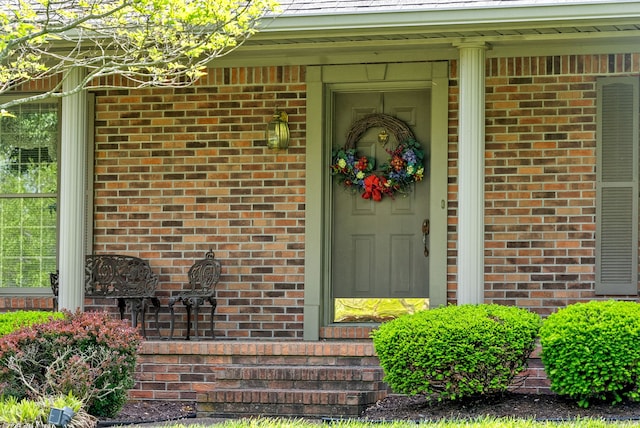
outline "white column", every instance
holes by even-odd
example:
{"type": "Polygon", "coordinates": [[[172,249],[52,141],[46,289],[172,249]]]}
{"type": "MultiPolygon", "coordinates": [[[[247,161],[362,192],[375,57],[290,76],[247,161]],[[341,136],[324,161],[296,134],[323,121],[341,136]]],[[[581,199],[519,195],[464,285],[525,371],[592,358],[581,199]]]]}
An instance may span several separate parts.
{"type": "Polygon", "coordinates": [[[485,106],[485,57],[486,45],[482,43],[467,43],[459,45],[459,104],[458,191],[458,279],[457,300],[458,304],[475,304],[482,303],[484,298],[484,174],[485,106]]]}
{"type": "MultiPolygon", "coordinates": [[[[59,309],[66,309],[74,311],[78,308],[83,309],[84,293],[84,218],[84,197],[86,174],[87,97],[85,90],[62,98],[61,139],[61,153],[59,157],[60,180],[59,199],[59,285],[59,309]]],[[[63,93],[77,87],[83,76],[83,72],[80,68],[70,71],[63,84],[63,93]]]]}

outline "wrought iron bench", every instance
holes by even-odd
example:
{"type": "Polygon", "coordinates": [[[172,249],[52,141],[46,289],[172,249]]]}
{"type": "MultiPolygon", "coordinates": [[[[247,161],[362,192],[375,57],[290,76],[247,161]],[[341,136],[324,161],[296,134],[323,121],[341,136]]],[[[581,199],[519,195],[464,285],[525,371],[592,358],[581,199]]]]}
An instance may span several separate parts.
{"type": "MultiPolygon", "coordinates": [[[[152,271],[147,261],[134,256],[105,254],[106,255],[86,255],[85,272],[85,297],[100,298],[109,298],[116,299],[121,319],[123,319],[127,308],[131,311],[131,326],[137,326],[140,317],[142,326],[142,335],[146,337],[145,317],[148,307],[152,305],[155,313],[156,331],[160,337],[158,324],[160,301],[155,295],[158,280],[158,276],[152,271]]],[[[54,303],[57,309],[59,286],[58,272],[50,274],[51,287],[54,295],[54,303]]]]}
{"type": "Polygon", "coordinates": [[[221,271],[221,263],[216,259],[212,250],[209,250],[206,254],[204,259],[198,260],[191,266],[188,272],[188,288],[176,296],[169,299],[169,306],[171,318],[170,325],[170,334],[169,339],[173,338],[175,320],[174,305],[182,300],[186,308],[187,318],[187,329],[186,340],[190,340],[191,322],[191,313],[193,308],[194,322],[194,336],[193,340],[199,340],[198,331],[198,318],[200,306],[204,304],[205,300],[211,304],[210,333],[213,340],[215,338],[214,329],[214,314],[217,304],[217,300],[215,296],[215,288],[220,279],[221,271]]]}

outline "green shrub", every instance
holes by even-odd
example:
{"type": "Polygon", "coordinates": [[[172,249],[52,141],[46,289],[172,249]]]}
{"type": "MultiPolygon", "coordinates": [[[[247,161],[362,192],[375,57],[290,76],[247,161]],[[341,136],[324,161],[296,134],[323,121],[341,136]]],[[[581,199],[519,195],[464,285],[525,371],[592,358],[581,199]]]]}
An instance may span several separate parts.
{"type": "Polygon", "coordinates": [[[0,336],[8,334],[24,326],[27,326],[38,323],[45,323],[52,319],[60,319],[64,316],[62,312],[32,311],[13,311],[13,312],[0,313],[0,336]]]}
{"type": "Polygon", "coordinates": [[[111,417],[117,414],[127,400],[128,391],[134,384],[133,376],[139,347],[142,339],[137,330],[124,321],[112,319],[106,312],[78,312],[74,314],[65,313],[65,318],[31,326],[0,337],[0,387],[4,387],[4,394],[20,399],[71,393],[85,402],[89,413],[95,416],[111,417]]]}
{"type": "Polygon", "coordinates": [[[590,401],[597,400],[615,403],[625,398],[636,401],[640,400],[640,304],[633,302],[612,300],[573,304],[550,315],[543,324],[540,335],[542,350],[542,360],[553,391],[576,400],[580,406],[587,407],[590,401]]]}
{"type": "Polygon", "coordinates": [[[432,395],[439,400],[467,398],[506,391],[516,376],[526,368],[528,358],[534,347],[541,320],[538,315],[523,309],[498,305],[463,305],[444,307],[403,316],[383,324],[372,333],[374,346],[385,374],[385,380],[395,392],[409,395],[420,394],[432,395]]]}

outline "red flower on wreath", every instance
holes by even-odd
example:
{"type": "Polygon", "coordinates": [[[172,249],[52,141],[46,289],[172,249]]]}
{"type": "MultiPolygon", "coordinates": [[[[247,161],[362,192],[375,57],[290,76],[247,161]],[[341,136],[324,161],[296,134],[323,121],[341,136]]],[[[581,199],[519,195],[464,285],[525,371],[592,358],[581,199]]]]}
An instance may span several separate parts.
{"type": "Polygon", "coordinates": [[[364,157],[361,157],[355,165],[355,166],[358,170],[363,171],[367,170],[368,164],[368,159],[366,156],[362,156],[364,157]]]}
{"type": "Polygon", "coordinates": [[[375,201],[381,201],[383,193],[388,193],[388,187],[386,186],[387,182],[386,178],[374,175],[370,175],[365,178],[363,182],[364,186],[364,191],[362,195],[362,199],[372,199],[375,201]]]}

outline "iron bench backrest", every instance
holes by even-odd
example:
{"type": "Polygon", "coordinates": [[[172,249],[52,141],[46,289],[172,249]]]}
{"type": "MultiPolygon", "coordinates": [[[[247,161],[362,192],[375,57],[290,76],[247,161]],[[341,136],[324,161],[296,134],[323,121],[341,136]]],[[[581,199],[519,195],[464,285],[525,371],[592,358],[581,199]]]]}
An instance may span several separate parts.
{"type": "MultiPolygon", "coordinates": [[[[132,312],[132,325],[137,327],[139,314],[142,319],[142,333],[146,338],[145,317],[146,310],[150,303],[154,309],[157,335],[160,336],[158,319],[160,307],[160,301],[155,295],[159,277],[152,271],[148,262],[137,257],[124,255],[102,254],[104,255],[87,255],[85,262],[85,297],[100,298],[116,298],[121,319],[128,306],[132,312]]],[[[54,295],[54,310],[58,310],[59,284],[59,273],[55,272],[50,274],[51,287],[54,295]]]]}
{"type": "Polygon", "coordinates": [[[154,274],[147,261],[134,256],[118,255],[90,255],[86,257],[85,270],[85,296],[92,297],[110,297],[114,298],[139,297],[153,297],[158,283],[158,276],[154,274]]]}

